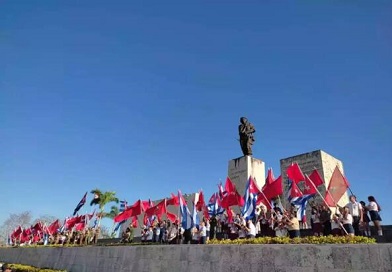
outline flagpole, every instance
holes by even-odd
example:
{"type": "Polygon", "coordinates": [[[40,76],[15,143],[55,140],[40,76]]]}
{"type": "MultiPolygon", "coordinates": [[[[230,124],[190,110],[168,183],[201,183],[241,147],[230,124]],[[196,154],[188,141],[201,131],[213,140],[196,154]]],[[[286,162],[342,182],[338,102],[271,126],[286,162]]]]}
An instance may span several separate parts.
{"type": "MultiPolygon", "coordinates": [[[[182,221],[181,213],[180,212],[181,206],[180,195],[178,191],[178,217],[177,234],[176,241],[177,239],[177,244],[179,243],[180,227],[180,225],[182,221]]],[[[182,197],[182,192],[181,195],[182,197]]]]}
{"type": "Polygon", "coordinates": [[[261,193],[267,201],[269,205],[271,210],[273,210],[274,213],[274,210],[269,200],[268,199],[265,195],[263,191],[260,191],[261,193]]]}
{"type": "MultiPolygon", "coordinates": [[[[313,182],[308,176],[306,173],[305,175],[314,187],[326,205],[329,207],[329,206],[325,199],[320,192],[313,182]]],[[[345,229],[340,221],[339,220],[339,224],[344,231],[347,236],[348,234],[348,233],[345,229]]],[[[336,206],[335,208],[339,207],[338,206],[338,205],[330,193],[329,193],[333,201],[336,206]]]]}

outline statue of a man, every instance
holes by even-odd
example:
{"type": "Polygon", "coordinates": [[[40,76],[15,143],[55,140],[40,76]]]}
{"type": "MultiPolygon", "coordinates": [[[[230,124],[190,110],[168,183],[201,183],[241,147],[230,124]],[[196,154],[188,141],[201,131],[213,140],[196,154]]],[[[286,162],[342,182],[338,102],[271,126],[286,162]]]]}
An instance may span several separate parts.
{"type": "Polygon", "coordinates": [[[247,155],[251,156],[252,154],[252,147],[253,143],[255,140],[253,133],[255,133],[255,129],[253,125],[244,117],[241,117],[240,119],[239,132],[240,140],[240,145],[244,156],[248,156],[247,155]]]}

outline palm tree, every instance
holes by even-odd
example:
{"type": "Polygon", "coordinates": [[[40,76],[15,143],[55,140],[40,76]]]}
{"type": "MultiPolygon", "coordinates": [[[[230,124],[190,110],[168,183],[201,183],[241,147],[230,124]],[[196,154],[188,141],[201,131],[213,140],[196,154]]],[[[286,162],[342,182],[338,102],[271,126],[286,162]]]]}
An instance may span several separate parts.
{"type": "MultiPolygon", "coordinates": [[[[119,210],[118,206],[111,206],[110,212],[102,214],[104,215],[102,216],[108,218],[113,219],[119,214],[119,210]]],[[[116,222],[113,221],[113,223],[110,232],[110,237],[113,238],[114,238],[115,234],[114,230],[116,222]]]]}
{"type": "MultiPolygon", "coordinates": [[[[94,198],[91,202],[90,205],[99,205],[99,209],[98,218],[99,216],[98,227],[100,224],[100,220],[101,222],[102,217],[105,217],[105,211],[104,213],[105,205],[111,202],[119,203],[119,199],[116,197],[116,193],[111,191],[103,192],[99,189],[95,189],[90,192],[94,194],[94,198]]],[[[111,213],[113,210],[112,208],[111,213]]]]}
{"type": "Polygon", "coordinates": [[[104,213],[103,216],[104,217],[112,219],[114,219],[114,217],[116,217],[119,213],[119,208],[116,206],[111,206],[110,212],[108,213],[104,213]]]}

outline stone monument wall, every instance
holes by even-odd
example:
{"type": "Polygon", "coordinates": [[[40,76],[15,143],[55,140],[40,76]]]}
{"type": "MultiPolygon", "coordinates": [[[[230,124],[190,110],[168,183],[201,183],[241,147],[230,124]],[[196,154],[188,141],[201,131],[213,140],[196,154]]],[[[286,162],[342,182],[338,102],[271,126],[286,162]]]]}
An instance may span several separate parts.
{"type": "MultiPolygon", "coordinates": [[[[332,173],[337,165],[339,169],[344,175],[343,163],[331,155],[321,150],[317,150],[283,159],[280,160],[280,164],[281,170],[284,189],[284,195],[282,200],[286,206],[288,205],[287,201],[287,197],[289,192],[289,188],[288,179],[286,173],[287,168],[291,165],[291,163],[297,162],[301,169],[304,174],[310,175],[313,170],[317,169],[324,181],[324,185],[317,187],[322,195],[325,196],[325,192],[328,187],[332,173]]],[[[348,196],[347,191],[337,203],[341,206],[345,206],[348,202],[348,196]]],[[[316,195],[312,201],[319,203],[323,203],[323,201],[319,195],[316,195]]],[[[307,218],[310,218],[310,208],[308,205],[308,211],[307,218]]],[[[303,183],[299,183],[299,188],[303,191],[303,183]]]]}
{"type": "Polygon", "coordinates": [[[141,272],[161,272],[176,271],[199,272],[210,271],[235,272],[239,271],[256,272],[262,271],[333,272],[351,271],[364,272],[381,272],[392,271],[392,244],[376,244],[372,245],[189,245],[137,246],[112,246],[68,248],[0,248],[0,262],[27,264],[42,268],[65,269],[72,272],[86,272],[95,271],[120,272],[124,271],[141,272]]]}
{"type": "Polygon", "coordinates": [[[265,165],[263,161],[259,159],[254,158],[250,156],[244,156],[239,158],[235,159],[229,161],[228,166],[228,175],[233,183],[234,183],[240,195],[243,197],[248,180],[251,175],[255,179],[257,186],[261,189],[265,182],[265,165]]]}

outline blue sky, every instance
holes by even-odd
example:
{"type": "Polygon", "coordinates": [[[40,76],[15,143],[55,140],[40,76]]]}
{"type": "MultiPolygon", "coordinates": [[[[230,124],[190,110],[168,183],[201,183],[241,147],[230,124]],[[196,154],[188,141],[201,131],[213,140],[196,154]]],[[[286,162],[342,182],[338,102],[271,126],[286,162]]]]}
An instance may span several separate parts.
{"type": "Polygon", "coordinates": [[[209,195],[216,190],[216,184],[226,177],[228,160],[241,156],[237,133],[238,117],[247,116],[257,129],[254,156],[262,159],[279,174],[279,159],[306,152],[321,149],[342,160],[353,191],[361,199],[374,194],[383,208],[384,223],[392,224],[391,140],[392,62],[391,1],[266,1],[179,1],[175,2],[155,1],[141,4],[134,1],[21,1],[3,1],[0,11],[0,178],[3,200],[0,206],[0,223],[12,213],[30,210],[36,215],[49,214],[64,218],[71,213],[84,193],[94,188],[116,191],[119,197],[132,202],[138,199],[160,198],[180,189],[184,192],[194,192],[201,188],[209,195]]]}

